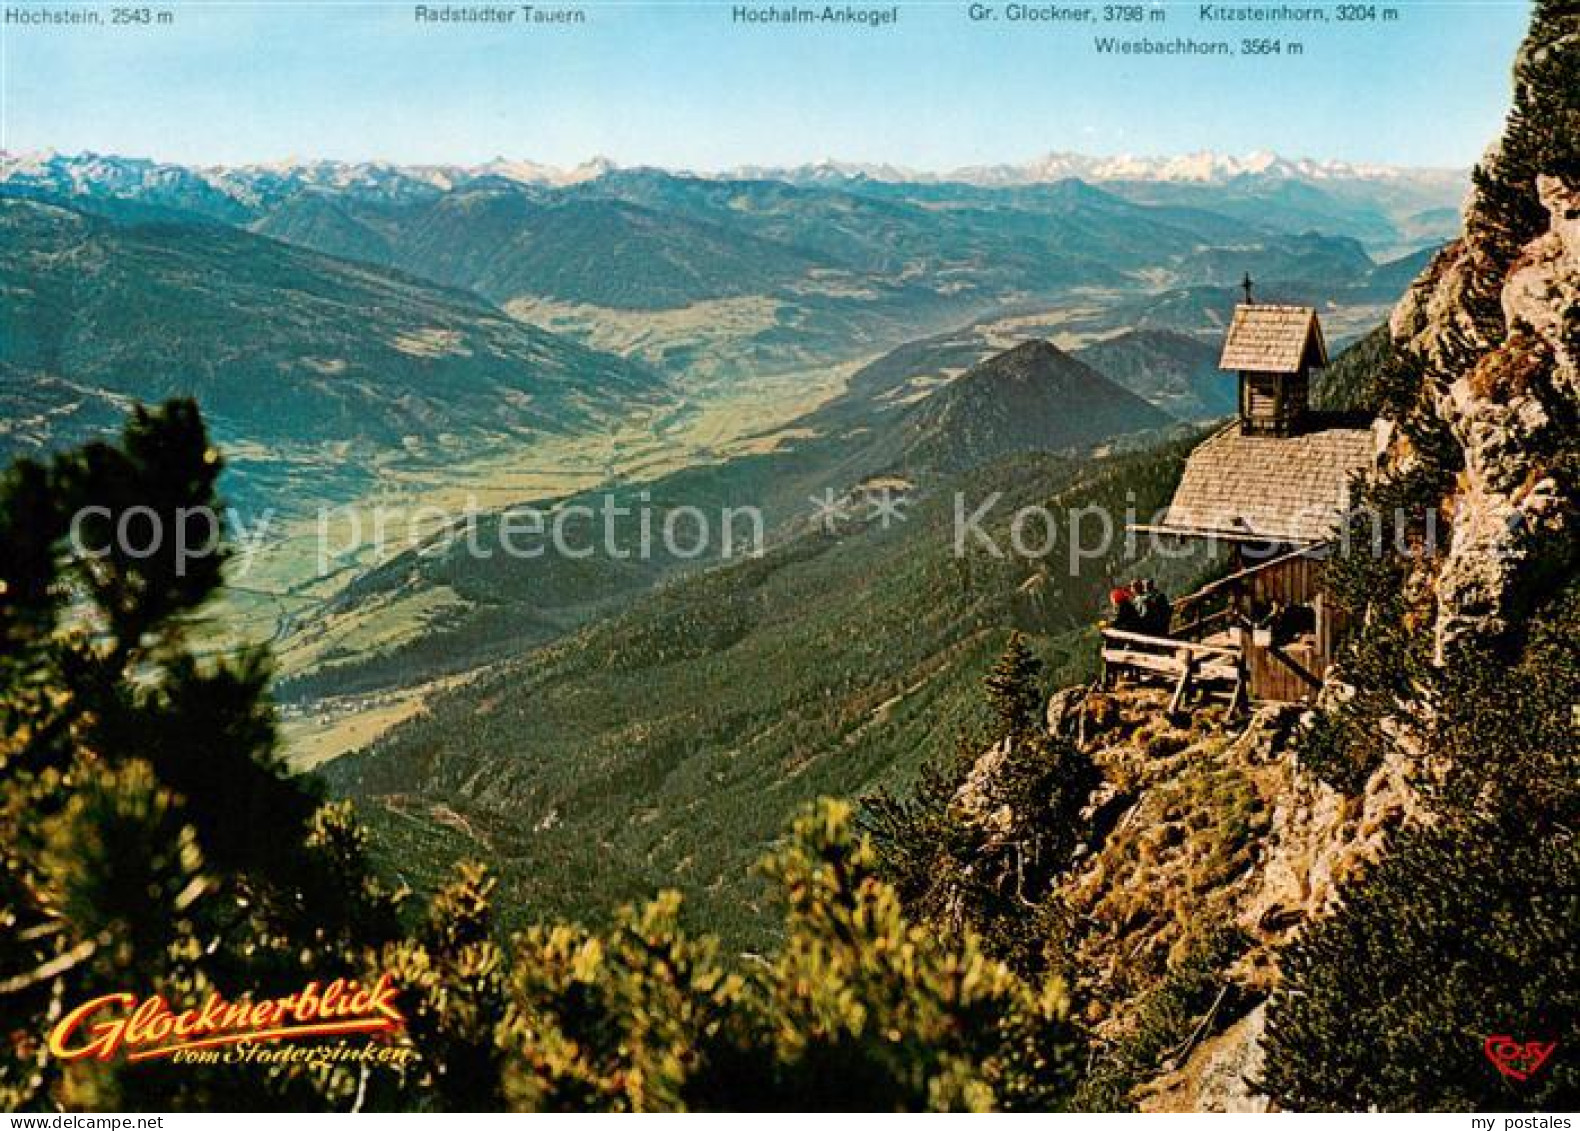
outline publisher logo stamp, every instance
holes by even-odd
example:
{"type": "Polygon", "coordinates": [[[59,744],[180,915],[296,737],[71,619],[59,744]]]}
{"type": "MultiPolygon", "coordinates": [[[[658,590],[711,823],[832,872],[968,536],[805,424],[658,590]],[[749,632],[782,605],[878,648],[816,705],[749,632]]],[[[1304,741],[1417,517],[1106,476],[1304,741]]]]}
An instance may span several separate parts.
{"type": "Polygon", "coordinates": [[[1556,1048],[1556,1042],[1519,1041],[1507,1035],[1494,1035],[1488,1037],[1483,1045],[1485,1054],[1498,1071],[1507,1077],[1520,1082],[1528,1081],[1541,1069],[1556,1048]]]}

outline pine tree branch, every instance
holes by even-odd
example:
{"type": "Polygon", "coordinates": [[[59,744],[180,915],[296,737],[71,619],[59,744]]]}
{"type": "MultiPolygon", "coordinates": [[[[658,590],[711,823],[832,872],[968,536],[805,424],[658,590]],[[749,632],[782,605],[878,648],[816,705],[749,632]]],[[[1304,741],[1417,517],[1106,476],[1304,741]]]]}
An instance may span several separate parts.
{"type": "Polygon", "coordinates": [[[0,996],[9,996],[20,993],[69,971],[89,959],[98,950],[99,942],[95,939],[88,939],[29,972],[17,975],[0,982],[0,996]]]}

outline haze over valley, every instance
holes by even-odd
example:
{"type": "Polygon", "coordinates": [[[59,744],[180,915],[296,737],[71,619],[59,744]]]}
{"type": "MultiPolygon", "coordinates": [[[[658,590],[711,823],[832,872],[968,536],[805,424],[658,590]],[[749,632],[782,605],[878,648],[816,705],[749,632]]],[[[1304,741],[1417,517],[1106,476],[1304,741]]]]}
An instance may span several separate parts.
{"type": "MultiPolygon", "coordinates": [[[[1219,340],[1247,272],[1260,300],[1316,305],[1335,352],[1371,332],[1437,248],[1456,233],[1465,174],[1206,155],[1155,161],[1054,157],[940,175],[836,164],[696,176],[596,162],[568,171],[504,160],[473,168],[318,162],[197,169],[110,156],[8,156],[0,186],[0,288],[4,289],[0,454],[42,453],[114,429],[132,404],[195,395],[222,450],[244,550],[205,632],[210,650],[272,642],[288,759],[359,798],[414,882],[427,883],[468,850],[510,861],[506,879],[521,904],[597,911],[662,883],[680,883],[740,938],[751,935],[749,861],[801,800],[906,781],[957,740],[939,717],[970,727],[975,684],[1007,622],[1038,634],[1063,677],[1085,675],[1091,619],[1118,559],[1092,562],[1081,575],[948,553],[951,492],[1117,507],[1160,507],[1191,439],[1235,408],[1233,381],[1217,369],[1219,340]],[[483,558],[440,538],[463,515],[483,539],[498,538],[507,507],[678,512],[761,512],[765,551],[483,558]]],[[[1158,577],[1185,584],[1208,562],[1150,563],[1158,577]]],[[[592,516],[570,529],[595,541],[592,516]]]]}

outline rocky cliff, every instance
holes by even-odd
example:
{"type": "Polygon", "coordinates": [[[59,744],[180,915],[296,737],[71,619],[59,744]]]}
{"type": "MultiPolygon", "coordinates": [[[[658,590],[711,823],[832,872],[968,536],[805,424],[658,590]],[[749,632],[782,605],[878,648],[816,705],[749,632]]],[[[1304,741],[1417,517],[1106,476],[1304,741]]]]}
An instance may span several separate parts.
{"type": "MultiPolygon", "coordinates": [[[[1545,174],[1537,182],[1539,198],[1550,216],[1547,228],[1521,246],[1517,257],[1505,267],[1497,298],[1501,317],[1490,329],[1467,314],[1467,299],[1490,263],[1469,240],[1445,251],[1396,309],[1390,324],[1397,344],[1422,361],[1430,411],[1449,428],[1462,465],[1455,491],[1446,501],[1451,513],[1451,539],[1434,580],[1437,656],[1445,662],[1456,643],[1507,634],[1530,586],[1572,566],[1576,545],[1572,464],[1575,416],[1580,400],[1580,188],[1545,174]]],[[[1389,457],[1397,469],[1419,458],[1410,441],[1397,433],[1389,457]]]]}
{"type": "MultiPolygon", "coordinates": [[[[1531,32],[1516,61],[1514,102],[1504,138],[1489,151],[1477,174],[1464,237],[1447,247],[1401,301],[1391,320],[1392,336],[1421,379],[1413,397],[1399,397],[1391,407],[1397,417],[1445,426],[1460,474],[1445,504],[1453,525],[1450,545],[1431,582],[1436,601],[1435,636],[1440,662],[1460,643],[1504,636],[1513,627],[1533,588],[1574,564],[1576,415],[1580,404],[1580,93],[1580,5],[1550,2],[1538,4],[1531,32]]],[[[1395,470],[1427,457],[1401,427],[1389,455],[1395,470]]]]}
{"type": "MultiPolygon", "coordinates": [[[[1397,829],[1431,822],[1435,722],[1443,704],[1341,662],[1315,711],[1262,707],[1249,721],[1224,719],[1219,708],[1200,709],[1185,723],[1166,718],[1162,695],[1142,689],[1061,692],[1050,705],[1049,729],[1073,739],[1103,778],[1085,811],[1086,838],[1050,896],[1062,913],[1058,946],[1093,1031],[1122,1066],[1115,1095],[1157,1110],[1259,1110],[1271,1102],[1260,1092],[1267,999],[1280,982],[1280,953],[1304,928],[1341,907],[1343,885],[1386,852],[1397,829]],[[1383,701],[1361,729],[1372,756],[1353,788],[1336,787],[1307,765],[1303,743],[1315,723],[1359,694],[1383,701]]],[[[1391,317],[1393,359],[1376,381],[1388,442],[1373,488],[1411,481],[1445,539],[1404,560],[1397,605],[1367,604],[1360,636],[1431,634],[1429,666],[1449,678],[1471,652],[1517,661],[1529,609],[1572,582],[1580,544],[1576,536],[1580,399],[1580,4],[1537,3],[1532,29],[1516,63],[1514,105],[1504,137],[1479,167],[1464,236],[1438,254],[1391,317]],[[1384,612],[1409,624],[1379,624],[1384,612]]],[[[979,761],[955,800],[961,819],[1015,828],[1020,822],[980,806],[1016,752],[1000,745],[979,761]]]]}
{"type": "MultiPolygon", "coordinates": [[[[1409,783],[1408,746],[1396,747],[1357,795],[1347,795],[1306,771],[1300,757],[1301,710],[1285,705],[1266,705],[1244,720],[1230,721],[1216,705],[1171,720],[1162,689],[1125,688],[1104,692],[1079,690],[1054,697],[1049,727],[1078,741],[1099,769],[1103,781],[1087,808],[1089,838],[1054,893],[1069,925],[1063,941],[1088,1020],[1100,1038],[1122,1048],[1148,1026],[1179,971],[1213,951],[1207,1009],[1157,1061],[1158,1076],[1137,1082],[1130,1099],[1153,1110],[1265,1110],[1269,1103],[1256,1084],[1266,1000],[1279,981],[1278,953],[1310,920],[1335,908],[1342,886],[1378,857],[1393,830],[1422,817],[1422,804],[1409,783]]],[[[982,779],[1006,753],[985,756],[963,790],[962,808],[991,789],[982,779]]]]}

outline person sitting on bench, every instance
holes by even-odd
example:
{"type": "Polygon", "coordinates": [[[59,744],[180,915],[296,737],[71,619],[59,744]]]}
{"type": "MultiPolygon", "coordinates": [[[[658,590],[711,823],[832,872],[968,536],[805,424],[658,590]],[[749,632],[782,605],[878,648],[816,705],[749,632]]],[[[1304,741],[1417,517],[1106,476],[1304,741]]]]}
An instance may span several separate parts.
{"type": "Polygon", "coordinates": [[[1172,616],[1171,604],[1165,593],[1149,579],[1137,579],[1130,587],[1134,594],[1133,601],[1139,626],[1138,631],[1148,635],[1163,637],[1169,636],[1172,616]]]}
{"type": "Polygon", "coordinates": [[[1110,598],[1114,610],[1111,628],[1133,632],[1140,631],[1141,619],[1136,605],[1135,596],[1130,587],[1121,585],[1111,589],[1110,598]]]}

